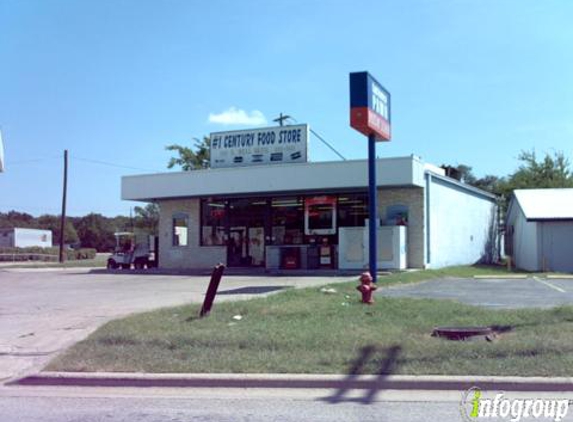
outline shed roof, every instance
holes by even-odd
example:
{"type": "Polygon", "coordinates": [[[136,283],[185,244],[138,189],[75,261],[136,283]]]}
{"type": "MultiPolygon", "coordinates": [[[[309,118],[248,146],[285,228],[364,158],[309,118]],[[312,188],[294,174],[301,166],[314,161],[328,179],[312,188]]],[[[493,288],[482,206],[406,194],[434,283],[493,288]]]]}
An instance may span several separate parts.
{"type": "Polygon", "coordinates": [[[522,210],[527,220],[573,220],[573,188],[559,188],[555,189],[523,189],[514,191],[514,197],[522,210]]]}

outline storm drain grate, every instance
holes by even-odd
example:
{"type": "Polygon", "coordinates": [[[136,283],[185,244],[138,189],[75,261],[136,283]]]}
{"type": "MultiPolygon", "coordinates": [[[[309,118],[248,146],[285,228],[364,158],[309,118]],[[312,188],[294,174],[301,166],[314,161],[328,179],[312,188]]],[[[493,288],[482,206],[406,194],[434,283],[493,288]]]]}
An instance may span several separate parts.
{"type": "Polygon", "coordinates": [[[435,327],[431,336],[436,337],[445,338],[451,340],[456,340],[460,341],[479,339],[484,339],[488,341],[492,341],[496,338],[497,334],[496,330],[491,327],[435,327]]]}

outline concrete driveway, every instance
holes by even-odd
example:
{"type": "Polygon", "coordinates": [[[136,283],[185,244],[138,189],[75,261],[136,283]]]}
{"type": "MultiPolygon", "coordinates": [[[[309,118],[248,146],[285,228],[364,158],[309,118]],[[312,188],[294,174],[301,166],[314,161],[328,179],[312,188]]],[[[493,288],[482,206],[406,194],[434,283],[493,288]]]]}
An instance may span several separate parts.
{"type": "MultiPolygon", "coordinates": [[[[188,303],[202,303],[210,276],[154,275],[128,273],[110,273],[85,269],[0,269],[0,381],[39,370],[58,353],[85,337],[107,321],[132,313],[188,303]]],[[[344,281],[348,281],[351,277],[275,277],[265,276],[223,276],[214,308],[217,302],[264,296],[292,287],[309,287],[344,281]]]]}
{"type": "Polygon", "coordinates": [[[376,294],[381,296],[444,299],[454,300],[471,305],[497,309],[538,308],[548,308],[561,305],[573,305],[573,279],[548,279],[533,277],[520,279],[503,279],[495,278],[479,279],[475,278],[465,279],[447,278],[430,280],[414,284],[398,285],[380,289],[376,294]]]}

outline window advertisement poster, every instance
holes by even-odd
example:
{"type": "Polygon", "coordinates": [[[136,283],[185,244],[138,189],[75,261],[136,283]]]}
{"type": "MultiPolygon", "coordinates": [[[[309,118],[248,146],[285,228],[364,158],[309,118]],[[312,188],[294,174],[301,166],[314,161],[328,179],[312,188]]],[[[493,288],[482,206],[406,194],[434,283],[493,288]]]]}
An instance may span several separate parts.
{"type": "Polygon", "coordinates": [[[316,196],[316,197],[305,198],[305,235],[330,235],[336,233],[336,197],[332,196],[316,196]]]}
{"type": "Polygon", "coordinates": [[[256,165],[281,164],[307,162],[307,150],[309,126],[305,124],[297,125],[281,126],[247,130],[210,133],[210,152],[211,168],[217,168],[240,167],[256,165]]]}

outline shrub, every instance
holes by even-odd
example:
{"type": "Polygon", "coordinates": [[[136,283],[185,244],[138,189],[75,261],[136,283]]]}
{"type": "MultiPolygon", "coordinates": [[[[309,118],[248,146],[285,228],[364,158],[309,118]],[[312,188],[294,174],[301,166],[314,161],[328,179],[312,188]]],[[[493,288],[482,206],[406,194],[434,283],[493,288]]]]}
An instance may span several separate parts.
{"type": "Polygon", "coordinates": [[[84,259],[94,259],[96,256],[96,252],[97,252],[95,248],[81,248],[74,251],[75,253],[75,259],[81,260],[84,259]]]}
{"type": "MultiPolygon", "coordinates": [[[[39,247],[27,247],[23,248],[17,247],[0,247],[0,261],[54,261],[59,259],[59,247],[54,247],[45,248],[39,247]]],[[[66,260],[73,260],[94,259],[96,255],[96,250],[92,248],[82,248],[77,250],[71,249],[65,249],[66,260]]]]}

